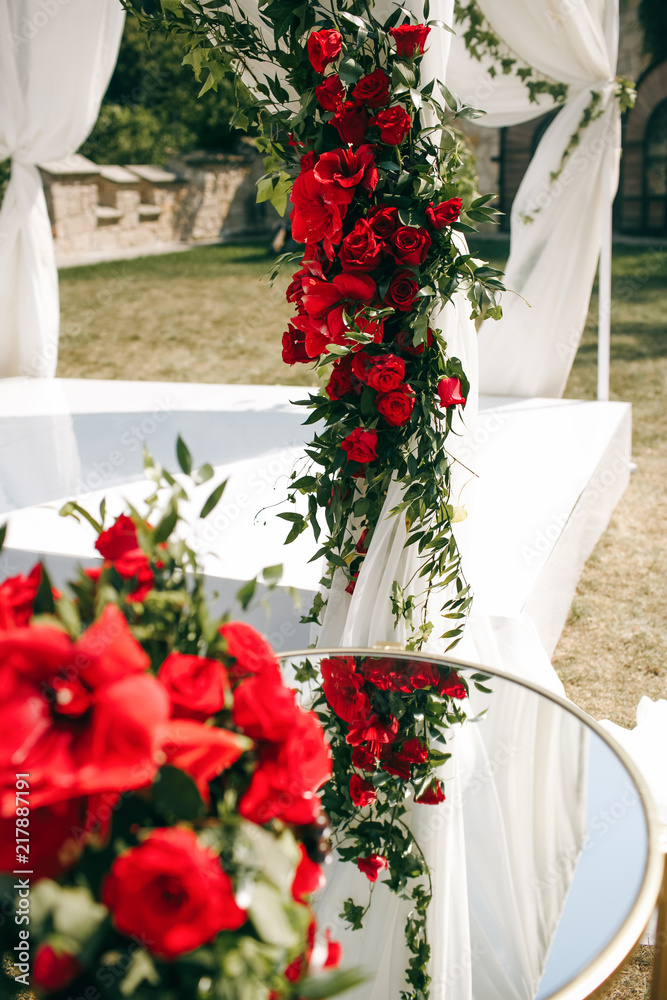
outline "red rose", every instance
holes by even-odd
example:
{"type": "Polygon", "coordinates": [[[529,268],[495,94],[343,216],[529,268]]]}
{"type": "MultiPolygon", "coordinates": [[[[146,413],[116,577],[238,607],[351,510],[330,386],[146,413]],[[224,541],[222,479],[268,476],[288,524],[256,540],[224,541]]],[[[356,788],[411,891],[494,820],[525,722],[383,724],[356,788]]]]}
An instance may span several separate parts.
{"type": "Polygon", "coordinates": [[[415,764],[422,764],[427,762],[429,753],[428,743],[421,741],[418,737],[414,737],[405,741],[400,749],[393,751],[396,758],[415,764]]]}
{"type": "Polygon", "coordinates": [[[365,679],[381,690],[398,690],[397,682],[398,680],[397,661],[390,658],[383,658],[369,657],[363,661],[362,668],[365,679]]]}
{"type": "Polygon", "coordinates": [[[305,334],[294,326],[292,323],[288,323],[288,330],[283,333],[282,338],[282,358],[284,363],[291,365],[298,363],[308,363],[312,360],[307,353],[305,347],[305,334]]]}
{"type": "Polygon", "coordinates": [[[226,670],[219,661],[202,657],[172,652],[160,666],[158,677],[167,690],[171,700],[173,717],[199,720],[203,722],[225,706],[226,694],[229,690],[229,683],[226,670]]]}
{"type": "Polygon", "coordinates": [[[398,720],[391,715],[388,722],[383,722],[377,715],[373,715],[365,721],[361,720],[351,723],[346,739],[347,743],[353,746],[357,746],[365,742],[373,744],[383,744],[393,742],[398,732],[398,720]]]}
{"type": "Polygon", "coordinates": [[[405,384],[392,391],[382,394],[376,398],[376,406],[378,411],[391,426],[402,426],[410,419],[415,403],[415,393],[409,385],[405,384]]]}
{"type": "Polygon", "coordinates": [[[330,751],[317,717],[314,713],[300,711],[296,721],[291,728],[288,738],[283,743],[265,743],[260,750],[258,764],[248,789],[240,800],[239,811],[244,818],[261,825],[275,818],[289,824],[306,825],[315,821],[320,813],[320,800],[315,792],[331,777],[332,767],[330,751]]]}
{"type": "Polygon", "coordinates": [[[322,688],[328,703],[336,715],[344,721],[349,722],[366,718],[370,715],[371,707],[368,697],[363,690],[364,677],[356,673],[356,666],[353,657],[324,659],[319,663],[323,681],[322,688]]]}
{"type": "Polygon", "coordinates": [[[366,430],[362,427],[358,427],[341,442],[341,448],[348,454],[348,460],[365,463],[374,461],[377,457],[377,446],[378,436],[376,431],[370,430],[366,430]]]}
{"type": "Polygon", "coordinates": [[[413,689],[419,689],[431,686],[436,687],[440,679],[440,674],[436,667],[431,663],[427,661],[415,661],[407,663],[404,673],[413,689]]]}
{"type": "Polygon", "coordinates": [[[468,692],[465,684],[461,677],[456,672],[452,672],[439,680],[437,689],[439,695],[452,698],[462,700],[468,697],[468,692]]]}
{"type": "Polygon", "coordinates": [[[339,363],[334,365],[328,384],[324,387],[327,394],[332,401],[340,399],[349,394],[352,390],[353,386],[351,373],[339,363]]]}
{"type": "Polygon", "coordinates": [[[278,742],[286,739],[293,725],[299,720],[300,710],[296,704],[294,692],[284,685],[279,677],[275,678],[256,676],[242,682],[234,691],[233,719],[236,726],[252,739],[278,742]]]}
{"type": "Polygon", "coordinates": [[[125,514],[119,516],[111,527],[105,531],[101,532],[96,541],[95,547],[104,559],[114,562],[127,554],[136,550],[139,546],[135,523],[125,514]]]}
{"type": "Polygon", "coordinates": [[[464,405],[466,400],[461,393],[461,384],[460,379],[453,377],[442,378],[437,388],[441,408],[448,408],[457,405],[464,405]]]}
{"type": "Polygon", "coordinates": [[[345,91],[338,75],[336,74],[328,77],[319,85],[315,89],[315,95],[321,107],[327,111],[335,111],[344,102],[345,91]]]}
{"type": "Polygon", "coordinates": [[[371,750],[361,746],[353,748],[351,757],[353,766],[362,770],[369,772],[375,771],[376,767],[376,757],[371,750]]]}
{"type": "Polygon", "coordinates": [[[358,219],[351,233],[343,239],[339,255],[340,263],[344,270],[367,272],[373,270],[380,262],[382,258],[382,247],[368,222],[364,219],[358,219]]]}
{"type": "Polygon", "coordinates": [[[318,159],[318,155],[315,151],[311,151],[301,156],[299,163],[300,174],[303,174],[313,169],[318,159]]]}
{"type": "Polygon", "coordinates": [[[343,142],[358,146],[363,143],[370,124],[365,107],[353,101],[348,101],[342,103],[328,123],[335,127],[343,142]]]}
{"type": "Polygon", "coordinates": [[[381,111],[371,120],[371,124],[380,128],[381,141],[386,144],[396,146],[400,145],[412,127],[412,118],[405,110],[398,106],[394,106],[381,111]]]}
{"type": "Polygon", "coordinates": [[[384,298],[386,304],[401,311],[406,312],[411,310],[419,290],[419,286],[410,271],[396,271],[392,277],[388,288],[384,298]]]}
{"type": "Polygon", "coordinates": [[[15,774],[20,769],[31,773],[30,799],[34,808],[100,791],[138,788],[150,782],[157,771],[155,757],[164,739],[169,713],[169,698],[161,682],[146,673],[150,661],[130,632],[125,618],[115,605],[107,605],[100,617],[74,643],[62,630],[48,626],[14,629],[0,635],[0,670],[3,676],[3,695],[0,705],[0,814],[9,816],[15,804],[15,774]]]}
{"type": "Polygon", "coordinates": [[[312,33],[308,39],[307,48],[310,62],[315,71],[322,74],[328,65],[337,59],[341,52],[342,46],[342,39],[340,33],[333,29],[323,29],[312,33]]]}
{"type": "Polygon", "coordinates": [[[340,964],[342,956],[342,947],[340,943],[330,939],[330,932],[328,928],[326,931],[327,955],[322,968],[337,968],[340,964]]]}
{"type": "Polygon", "coordinates": [[[367,526],[362,532],[356,544],[355,548],[358,553],[364,555],[368,552],[368,542],[367,540],[369,532],[369,528],[367,526]]]}
{"type": "Polygon", "coordinates": [[[393,234],[389,242],[393,256],[398,263],[410,266],[416,266],[424,263],[431,244],[431,240],[427,230],[422,227],[401,226],[393,234]]]}
{"type": "Polygon", "coordinates": [[[327,202],[325,198],[323,186],[314,175],[314,169],[298,176],[295,180],[290,197],[294,207],[291,214],[292,236],[296,242],[304,243],[324,241],[324,248],[330,260],[333,256],[333,246],[339,244],[342,237],[342,222],[347,210],[347,205],[327,202]]]}
{"type": "Polygon", "coordinates": [[[372,109],[380,108],[387,104],[389,100],[390,80],[388,76],[380,67],[360,79],[353,90],[353,97],[357,103],[363,104],[372,109]]]}
{"type": "Polygon", "coordinates": [[[365,383],[369,374],[376,362],[375,358],[369,355],[362,349],[354,357],[351,363],[351,368],[352,372],[360,381],[365,383]]]}
{"type": "Polygon", "coordinates": [[[237,680],[249,674],[264,674],[280,676],[278,663],[271,647],[261,634],[250,626],[242,622],[229,622],[222,625],[219,630],[226,643],[226,655],[233,658],[236,662],[228,668],[230,677],[237,680]]]}
{"type": "Polygon", "coordinates": [[[427,787],[421,795],[415,798],[415,802],[421,804],[439,804],[445,801],[445,796],[443,784],[440,780],[434,779],[427,787]]]}
{"type": "Polygon", "coordinates": [[[403,350],[407,353],[413,355],[421,355],[424,351],[425,347],[431,347],[433,343],[433,331],[429,328],[427,332],[426,346],[423,342],[416,346],[414,343],[414,335],[412,331],[408,330],[402,330],[397,333],[394,338],[395,343],[403,350]]]}
{"type": "Polygon", "coordinates": [[[353,774],[350,780],[350,784],[349,789],[351,798],[354,805],[359,808],[363,808],[375,802],[377,798],[377,794],[374,785],[370,782],[361,778],[357,775],[353,774]]]}
{"type": "Polygon", "coordinates": [[[382,747],[381,758],[380,764],[383,771],[404,781],[410,780],[411,775],[411,768],[410,763],[400,759],[393,751],[392,747],[382,747]]]}
{"type": "Polygon", "coordinates": [[[372,882],[376,881],[380,872],[385,871],[388,867],[388,862],[385,857],[376,854],[372,854],[366,857],[356,859],[356,863],[360,871],[372,882]]]}
{"type": "Polygon", "coordinates": [[[40,564],[36,564],[32,569],[27,577],[20,574],[6,579],[0,585],[0,630],[15,627],[22,627],[27,626],[33,613],[33,605],[41,580],[42,570],[40,564]]]}
{"type": "Polygon", "coordinates": [[[370,210],[367,216],[367,221],[377,236],[381,239],[385,239],[392,235],[400,223],[397,207],[392,206],[382,205],[377,206],[370,210]]]}
{"type": "Polygon", "coordinates": [[[303,844],[299,844],[300,860],[297,866],[291,888],[293,898],[298,902],[306,903],[306,898],[324,886],[326,880],[322,867],[310,859],[303,844]]]}
{"type": "Polygon", "coordinates": [[[357,186],[361,187],[369,194],[377,187],[379,176],[373,155],[373,147],[364,144],[356,150],[348,149],[339,149],[322,154],[313,170],[314,175],[324,188],[324,199],[330,202],[348,205],[352,199],[357,186]]]}
{"type": "Polygon", "coordinates": [[[437,229],[442,229],[458,220],[462,210],[463,204],[460,198],[455,197],[435,205],[431,202],[426,210],[426,215],[432,226],[437,229]]]}
{"type": "Polygon", "coordinates": [[[52,993],[62,990],[70,983],[79,976],[83,969],[79,960],[75,955],[60,949],[56,949],[47,942],[39,946],[34,958],[31,979],[32,985],[45,992],[52,993]]]}
{"type": "Polygon", "coordinates": [[[366,380],[370,387],[379,392],[388,392],[398,388],[403,380],[405,373],[405,362],[391,353],[378,357],[368,372],[366,380]]]}
{"type": "Polygon", "coordinates": [[[424,53],[426,40],[430,32],[430,27],[423,24],[412,25],[408,24],[389,29],[389,34],[394,38],[397,48],[397,55],[401,58],[411,58],[417,50],[420,55],[424,53]]]}
{"type": "Polygon", "coordinates": [[[246,922],[247,913],[236,904],[230,879],[221,867],[219,858],[209,849],[200,845],[194,833],[184,828],[156,829],[137,847],[116,858],[103,887],[102,899],[111,912],[113,924],[119,932],[129,937],[140,937],[150,952],[167,959],[174,959],[212,941],[220,931],[238,929],[246,922]]]}

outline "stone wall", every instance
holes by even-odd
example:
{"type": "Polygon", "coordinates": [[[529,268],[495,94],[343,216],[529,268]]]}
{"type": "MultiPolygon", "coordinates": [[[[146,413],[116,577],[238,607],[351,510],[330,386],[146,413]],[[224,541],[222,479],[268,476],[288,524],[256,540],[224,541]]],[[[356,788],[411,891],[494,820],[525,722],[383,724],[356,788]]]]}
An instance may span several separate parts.
{"type": "Polygon", "coordinates": [[[179,243],[212,242],[231,238],[270,237],[279,220],[273,209],[255,205],[255,180],[262,174],[261,161],[252,147],[234,155],[196,153],[170,161],[168,169],[147,165],[97,165],[78,153],[56,163],[44,163],[40,165],[53,232],[57,262],[61,264],[96,255],[120,256],[143,250],[151,251],[179,243]]]}

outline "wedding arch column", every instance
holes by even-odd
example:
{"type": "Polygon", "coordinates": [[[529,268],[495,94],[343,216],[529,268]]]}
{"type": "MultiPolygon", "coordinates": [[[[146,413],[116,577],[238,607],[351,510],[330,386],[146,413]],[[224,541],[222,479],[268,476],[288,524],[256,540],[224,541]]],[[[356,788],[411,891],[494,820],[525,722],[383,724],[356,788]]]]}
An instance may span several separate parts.
{"type": "Polygon", "coordinates": [[[59,295],[51,226],[37,163],[62,159],[76,151],[92,129],[116,61],[125,16],[119,0],[0,0],[0,159],[12,158],[11,175],[0,212],[0,378],[13,376],[52,377],[56,369],[59,328],[59,295]]]}
{"type": "MultiPolygon", "coordinates": [[[[568,86],[568,99],[543,136],[514,201],[511,216],[511,244],[505,284],[512,291],[503,297],[504,318],[500,322],[486,321],[479,330],[480,391],[485,394],[559,397],[562,393],[583,331],[604,229],[610,241],[609,224],[611,206],[617,186],[620,151],[620,116],[615,79],[619,31],[618,0],[587,0],[558,4],[548,0],[478,0],[478,6],[496,35],[517,59],[541,75],[568,86]],[[593,122],[577,129],[594,91],[601,94],[593,122]],[[571,137],[579,131],[579,142],[563,162],[563,157],[571,137]]],[[[488,63],[470,57],[458,25],[448,65],[448,86],[463,100],[488,113],[477,124],[494,128],[529,121],[556,106],[546,95],[531,104],[527,87],[513,74],[488,75],[488,63]]],[[[601,307],[602,332],[609,321],[609,301],[601,307]]]]}

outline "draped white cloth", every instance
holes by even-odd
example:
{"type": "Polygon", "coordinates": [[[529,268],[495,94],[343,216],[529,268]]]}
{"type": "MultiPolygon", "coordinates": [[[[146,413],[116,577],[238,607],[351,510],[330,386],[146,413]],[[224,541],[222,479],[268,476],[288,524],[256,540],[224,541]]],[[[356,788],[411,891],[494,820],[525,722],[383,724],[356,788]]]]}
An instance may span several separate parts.
{"type": "MultiPolygon", "coordinates": [[[[506,269],[506,287],[516,293],[503,296],[504,319],[486,322],[480,328],[480,392],[492,395],[561,397],[584,327],[601,244],[603,213],[609,215],[617,185],[620,150],[620,110],[614,95],[619,26],[618,0],[583,0],[569,5],[547,0],[477,0],[480,9],[504,45],[524,64],[569,87],[568,99],[543,136],[518,191],[512,207],[510,256],[506,269]],[[576,130],[593,91],[601,93],[600,116],[581,130],[579,144],[567,158],[559,178],[552,181],[551,174],[558,171],[569,140],[576,130]]],[[[548,96],[532,104],[526,87],[514,74],[489,76],[485,64],[470,57],[461,36],[453,38],[447,70],[447,86],[462,100],[487,112],[476,124],[495,128],[529,121],[556,106],[548,96]]]]}
{"type": "Polygon", "coordinates": [[[116,61],[125,16],[119,0],[0,0],[0,160],[12,157],[11,175],[0,213],[0,377],[22,376],[49,377],[55,375],[59,332],[59,295],[51,226],[37,163],[60,160],[75,152],[92,129],[116,61]]]}

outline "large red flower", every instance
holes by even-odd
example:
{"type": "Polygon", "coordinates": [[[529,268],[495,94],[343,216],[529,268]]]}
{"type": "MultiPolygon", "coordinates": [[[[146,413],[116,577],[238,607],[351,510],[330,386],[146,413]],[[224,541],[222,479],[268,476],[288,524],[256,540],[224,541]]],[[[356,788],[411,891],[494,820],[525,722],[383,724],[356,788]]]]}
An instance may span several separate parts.
{"type": "Polygon", "coordinates": [[[320,664],[320,668],[323,680],[323,689],[326,699],[337,716],[347,722],[367,719],[371,712],[371,707],[369,699],[363,690],[364,677],[357,673],[354,658],[349,657],[323,659],[320,664]]]}
{"type": "Polygon", "coordinates": [[[375,745],[390,743],[394,741],[398,733],[398,720],[391,715],[388,721],[383,721],[377,715],[373,715],[365,721],[359,720],[351,724],[345,741],[354,747],[366,742],[375,745]]]}
{"type": "Polygon", "coordinates": [[[137,847],[116,858],[103,888],[103,901],[111,912],[113,924],[124,935],[138,937],[153,954],[172,960],[211,941],[223,930],[236,930],[246,922],[246,911],[237,906],[229,877],[222,869],[219,858],[209,849],[200,845],[194,832],[179,828],[156,829],[137,847]]]}
{"type": "Polygon", "coordinates": [[[208,804],[210,800],[209,783],[232,765],[251,744],[246,738],[223,728],[185,719],[172,719],[169,724],[162,749],[165,755],[166,763],[187,773],[194,781],[204,802],[208,804]]]}
{"type": "Polygon", "coordinates": [[[292,234],[295,241],[305,243],[324,241],[325,251],[330,260],[333,256],[333,247],[341,242],[342,234],[342,222],[347,211],[347,204],[327,201],[325,197],[325,188],[315,176],[313,169],[299,175],[294,182],[291,194],[291,200],[294,206],[291,214],[292,234]]]}
{"type": "Polygon", "coordinates": [[[56,627],[43,626],[12,630],[0,636],[0,734],[0,813],[9,815],[15,804],[15,772],[30,772],[30,795],[33,808],[100,791],[138,788],[150,782],[157,770],[156,755],[164,739],[169,713],[169,696],[161,683],[147,673],[148,658],[131,634],[123,616],[116,606],[110,604],[76,643],[56,627]]]}
{"type": "Polygon", "coordinates": [[[323,153],[313,169],[313,175],[323,185],[325,201],[349,205],[358,186],[370,194],[377,186],[379,177],[373,154],[373,146],[363,145],[356,149],[339,149],[323,153]]]}
{"type": "MultiPolygon", "coordinates": [[[[331,342],[345,345],[348,341],[346,335],[348,328],[343,314],[354,315],[374,298],[376,291],[376,284],[367,274],[345,272],[335,276],[331,282],[323,281],[313,278],[304,278],[305,293],[303,303],[307,318],[306,347],[311,356],[316,356],[326,351],[326,345],[331,342]]],[[[382,331],[381,324],[375,323],[370,331],[381,339],[382,331]]],[[[294,323],[302,325],[298,316],[294,323]]]]}
{"type": "Polygon", "coordinates": [[[314,822],[320,814],[320,801],[316,793],[332,774],[331,753],[316,715],[300,711],[285,742],[265,743],[260,750],[258,764],[248,789],[239,803],[239,813],[247,819],[261,825],[275,818],[287,823],[305,825],[314,822]]]}

